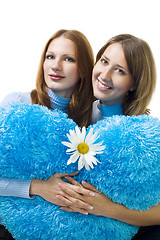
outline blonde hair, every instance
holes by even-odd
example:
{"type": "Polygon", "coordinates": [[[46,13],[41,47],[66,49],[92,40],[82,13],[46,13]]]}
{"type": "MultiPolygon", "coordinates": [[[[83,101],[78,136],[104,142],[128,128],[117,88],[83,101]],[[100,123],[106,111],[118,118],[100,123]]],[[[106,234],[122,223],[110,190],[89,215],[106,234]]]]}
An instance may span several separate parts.
{"type": "Polygon", "coordinates": [[[124,100],[122,107],[123,107],[123,115],[134,115],[149,114],[149,109],[147,107],[151,100],[156,84],[156,69],[154,60],[152,52],[149,46],[145,41],[134,36],[129,34],[122,34],[114,37],[109,40],[100,50],[97,55],[96,62],[100,59],[107,47],[114,43],[120,43],[122,46],[128,67],[129,70],[134,80],[134,91],[129,91],[127,95],[124,100]]]}
{"type": "Polygon", "coordinates": [[[92,79],[92,71],[94,64],[94,57],[92,49],[90,44],[86,37],[80,32],[76,30],[67,30],[63,29],[56,32],[47,42],[42,53],[39,66],[36,82],[36,89],[31,91],[31,95],[32,103],[46,106],[51,109],[50,99],[47,92],[47,86],[45,82],[44,77],[43,64],[45,60],[45,56],[50,43],[55,39],[62,36],[74,42],[76,49],[76,55],[77,63],[80,79],[74,90],[68,109],[68,113],[69,117],[73,119],[79,126],[87,126],[91,123],[92,107],[93,97],[92,82],[91,77],[92,79]]]}

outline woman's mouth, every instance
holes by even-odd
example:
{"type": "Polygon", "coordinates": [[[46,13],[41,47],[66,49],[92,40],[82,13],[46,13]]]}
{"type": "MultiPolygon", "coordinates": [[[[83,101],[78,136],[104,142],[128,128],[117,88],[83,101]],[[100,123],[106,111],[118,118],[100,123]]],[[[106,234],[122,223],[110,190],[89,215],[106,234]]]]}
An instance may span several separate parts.
{"type": "Polygon", "coordinates": [[[54,81],[58,81],[66,77],[60,75],[54,74],[49,74],[50,79],[54,81]]]}
{"type": "Polygon", "coordinates": [[[98,79],[96,81],[98,89],[101,90],[106,91],[110,89],[112,89],[112,87],[106,84],[105,84],[98,79]]]}

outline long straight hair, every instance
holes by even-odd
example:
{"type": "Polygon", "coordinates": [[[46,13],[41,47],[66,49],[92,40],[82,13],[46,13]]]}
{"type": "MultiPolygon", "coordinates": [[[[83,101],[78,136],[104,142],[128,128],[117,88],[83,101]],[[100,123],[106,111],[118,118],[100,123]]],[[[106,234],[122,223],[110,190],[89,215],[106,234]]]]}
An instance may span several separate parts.
{"type": "Polygon", "coordinates": [[[97,55],[96,60],[97,61],[100,59],[107,47],[115,43],[120,43],[123,49],[128,68],[134,80],[134,90],[128,92],[126,96],[122,105],[123,109],[123,115],[134,115],[149,114],[150,110],[147,107],[151,100],[156,84],[156,69],[154,60],[152,52],[149,45],[145,41],[134,36],[129,34],[122,34],[114,37],[109,40],[100,50],[97,55]]]}
{"type": "Polygon", "coordinates": [[[85,36],[80,32],[76,30],[67,30],[63,29],[56,32],[47,42],[42,53],[38,70],[36,82],[36,89],[32,90],[31,95],[31,99],[33,104],[37,104],[46,106],[51,109],[50,99],[47,92],[47,86],[44,79],[44,73],[43,66],[45,59],[46,53],[51,42],[55,39],[62,36],[70,40],[75,44],[76,50],[76,55],[77,65],[80,77],[80,78],[76,86],[72,95],[71,100],[68,107],[68,113],[69,117],[73,119],[79,126],[87,126],[91,123],[92,107],[93,98],[92,81],[92,71],[94,64],[94,58],[93,51],[89,42],[85,36]]]}

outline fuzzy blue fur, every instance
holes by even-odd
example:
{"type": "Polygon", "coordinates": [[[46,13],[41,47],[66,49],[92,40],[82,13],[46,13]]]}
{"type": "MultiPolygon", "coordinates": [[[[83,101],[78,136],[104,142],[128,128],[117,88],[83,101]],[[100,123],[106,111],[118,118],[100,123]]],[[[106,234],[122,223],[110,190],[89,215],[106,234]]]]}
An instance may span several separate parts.
{"type": "MultiPolygon", "coordinates": [[[[138,117],[115,116],[101,121],[89,127],[99,134],[98,142],[103,140],[106,147],[103,154],[97,155],[98,160],[102,162],[89,171],[82,169],[76,178],[80,183],[82,179],[94,185],[108,196],[114,201],[123,204],[131,209],[145,210],[152,206],[157,205],[160,200],[160,175],[159,171],[160,167],[160,120],[143,115],[138,117]]],[[[69,157],[66,153],[67,148],[60,142],[69,140],[66,135],[70,129],[75,129],[76,124],[63,113],[59,111],[50,111],[46,108],[38,105],[17,104],[12,106],[0,107],[0,176],[4,177],[24,179],[29,179],[36,178],[45,179],[57,172],[63,173],[77,170],[77,162],[68,166],[66,163],[69,157]]],[[[0,215],[4,224],[16,240],[62,240],[80,240],[86,239],[130,240],[134,234],[138,231],[138,227],[132,226],[113,219],[91,215],[86,216],[78,213],[71,213],[60,210],[58,206],[47,202],[40,197],[37,197],[33,200],[10,197],[0,197],[0,215]]]]}

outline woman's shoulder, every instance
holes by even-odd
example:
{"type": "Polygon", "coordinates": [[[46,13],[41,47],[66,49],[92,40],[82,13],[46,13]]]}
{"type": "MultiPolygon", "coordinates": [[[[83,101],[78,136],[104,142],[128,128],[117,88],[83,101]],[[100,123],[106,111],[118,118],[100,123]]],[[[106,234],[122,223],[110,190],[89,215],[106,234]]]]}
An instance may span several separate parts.
{"type": "Polygon", "coordinates": [[[101,119],[101,113],[99,109],[100,103],[100,102],[101,101],[97,100],[93,102],[92,115],[91,125],[92,124],[94,124],[101,119]]]}
{"type": "Polygon", "coordinates": [[[0,106],[2,106],[13,103],[26,103],[31,104],[31,97],[30,92],[13,92],[9,94],[2,100],[2,103],[1,101],[0,106]]]}

